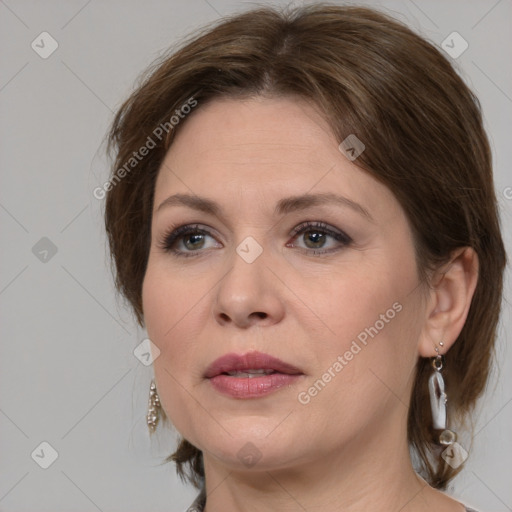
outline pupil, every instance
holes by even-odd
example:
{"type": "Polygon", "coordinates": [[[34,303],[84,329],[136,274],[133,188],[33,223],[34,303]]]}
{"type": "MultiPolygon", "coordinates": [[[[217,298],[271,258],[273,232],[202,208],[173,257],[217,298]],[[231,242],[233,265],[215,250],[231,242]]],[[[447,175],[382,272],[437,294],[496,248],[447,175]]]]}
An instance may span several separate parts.
{"type": "Polygon", "coordinates": [[[194,243],[197,242],[203,242],[203,235],[201,234],[196,234],[194,235],[189,235],[186,240],[185,243],[186,246],[193,249],[201,246],[201,244],[194,243]],[[189,242],[192,241],[192,243],[189,242]]]}
{"type": "MultiPolygon", "coordinates": [[[[308,232],[311,233],[307,236],[306,240],[310,240],[314,243],[314,248],[318,248],[319,246],[323,245],[325,234],[324,233],[314,232],[308,232]]],[[[308,245],[309,247],[309,245],[306,241],[306,245],[308,245]]]]}

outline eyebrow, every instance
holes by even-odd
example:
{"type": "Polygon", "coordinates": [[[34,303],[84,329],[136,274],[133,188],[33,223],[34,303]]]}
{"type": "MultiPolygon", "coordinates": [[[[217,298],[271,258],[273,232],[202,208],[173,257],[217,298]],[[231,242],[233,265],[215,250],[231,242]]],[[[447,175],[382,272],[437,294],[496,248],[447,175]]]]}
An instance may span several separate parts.
{"type": "MultiPolygon", "coordinates": [[[[349,208],[373,222],[375,222],[369,211],[364,207],[358,203],[346,197],[330,193],[317,193],[289,197],[279,200],[274,210],[274,215],[282,215],[297,211],[301,211],[316,206],[331,204],[340,205],[349,208]]],[[[213,200],[195,195],[187,194],[175,194],[167,198],[157,207],[156,212],[158,212],[165,208],[173,206],[185,206],[218,217],[222,217],[222,211],[220,206],[213,200]]]]}

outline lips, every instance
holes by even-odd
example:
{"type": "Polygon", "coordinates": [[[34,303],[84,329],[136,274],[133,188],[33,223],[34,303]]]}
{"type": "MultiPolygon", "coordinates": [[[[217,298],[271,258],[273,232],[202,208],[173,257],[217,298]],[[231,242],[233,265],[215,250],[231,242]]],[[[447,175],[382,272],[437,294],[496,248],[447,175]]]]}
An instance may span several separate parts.
{"type": "Polygon", "coordinates": [[[266,354],[256,352],[252,352],[244,355],[228,354],[214,361],[207,369],[205,375],[214,390],[233,399],[252,399],[261,398],[279,390],[296,384],[304,375],[298,368],[266,354]]]}
{"type": "MultiPolygon", "coordinates": [[[[223,374],[235,376],[239,376],[242,374],[251,374],[256,376],[267,375],[277,373],[289,375],[299,375],[303,373],[300,370],[292,365],[284,362],[270,355],[258,352],[251,352],[243,355],[234,354],[234,353],[224,355],[213,362],[207,369],[205,373],[205,378],[212,378],[223,374]]],[[[245,375],[246,378],[251,376],[245,375]]]]}

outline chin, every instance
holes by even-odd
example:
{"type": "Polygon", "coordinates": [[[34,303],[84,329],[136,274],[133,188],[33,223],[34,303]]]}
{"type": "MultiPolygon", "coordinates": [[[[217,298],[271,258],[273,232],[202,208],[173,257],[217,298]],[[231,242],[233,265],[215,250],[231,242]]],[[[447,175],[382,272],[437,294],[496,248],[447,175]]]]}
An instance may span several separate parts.
{"type": "Polygon", "coordinates": [[[298,431],[296,436],[288,428],[277,432],[276,427],[283,418],[261,418],[261,422],[253,414],[244,418],[238,418],[236,422],[226,422],[224,425],[230,436],[222,427],[210,428],[200,436],[199,446],[212,455],[220,462],[233,469],[271,470],[285,467],[299,456],[298,448],[301,444],[301,435],[298,431]]]}
{"type": "Polygon", "coordinates": [[[292,443],[288,446],[278,443],[267,442],[262,447],[261,440],[255,439],[251,439],[248,437],[243,439],[239,438],[234,439],[227,445],[219,446],[216,444],[208,448],[209,453],[213,455],[220,463],[233,470],[268,471],[280,469],[290,466],[297,457],[297,453],[293,449],[292,443]]]}

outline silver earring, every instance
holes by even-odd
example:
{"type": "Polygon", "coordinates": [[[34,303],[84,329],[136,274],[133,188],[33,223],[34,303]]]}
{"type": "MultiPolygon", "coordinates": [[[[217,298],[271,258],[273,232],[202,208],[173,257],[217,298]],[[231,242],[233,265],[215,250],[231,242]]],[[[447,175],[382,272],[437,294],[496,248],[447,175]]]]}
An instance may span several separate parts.
{"type": "MultiPolygon", "coordinates": [[[[447,396],[445,392],[445,384],[441,372],[444,365],[444,357],[439,353],[439,349],[435,347],[437,355],[432,360],[434,371],[429,380],[429,389],[433,423],[433,428],[442,431],[439,437],[439,443],[445,446],[451,445],[456,442],[457,436],[455,432],[447,428],[447,415],[446,410],[447,396]]],[[[440,342],[440,346],[444,346],[444,342],[440,342]]]]}
{"type": "Polygon", "coordinates": [[[150,385],[149,402],[147,417],[147,424],[150,431],[154,432],[158,423],[161,404],[159,398],[154,380],[152,380],[150,385]]]}

